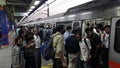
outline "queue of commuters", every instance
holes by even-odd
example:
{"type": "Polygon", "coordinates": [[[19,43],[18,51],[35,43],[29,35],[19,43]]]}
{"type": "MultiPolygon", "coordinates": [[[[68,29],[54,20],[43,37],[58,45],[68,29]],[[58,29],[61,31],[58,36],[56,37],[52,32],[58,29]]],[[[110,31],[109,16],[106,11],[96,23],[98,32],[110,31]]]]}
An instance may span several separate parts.
{"type": "Polygon", "coordinates": [[[90,27],[85,28],[85,34],[82,35],[82,33],[81,28],[74,29],[73,30],[71,26],[67,26],[65,31],[64,27],[66,26],[60,25],[56,26],[53,30],[48,27],[44,28],[43,26],[41,27],[24,27],[18,28],[17,32],[16,30],[17,35],[15,40],[15,44],[12,47],[12,59],[11,68],[41,68],[42,64],[41,60],[42,55],[41,54],[41,50],[42,44],[46,41],[48,41],[52,36],[53,38],[53,42],[52,40],[54,51],[54,58],[52,58],[53,62],[53,68],[108,68],[108,56],[109,38],[110,29],[109,25],[101,26],[101,24],[99,24],[96,28],[90,27]]]}

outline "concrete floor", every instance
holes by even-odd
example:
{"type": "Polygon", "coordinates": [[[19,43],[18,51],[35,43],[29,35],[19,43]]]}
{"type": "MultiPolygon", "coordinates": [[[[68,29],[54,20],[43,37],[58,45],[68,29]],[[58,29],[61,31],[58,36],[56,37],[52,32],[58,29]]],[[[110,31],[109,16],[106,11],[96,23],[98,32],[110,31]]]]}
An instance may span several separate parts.
{"type": "MultiPolygon", "coordinates": [[[[0,68],[10,68],[11,62],[11,51],[9,46],[8,48],[4,48],[0,49],[0,68]]],[[[52,65],[52,61],[51,60],[49,61],[45,61],[43,58],[42,60],[42,68],[53,68],[51,67],[52,65]]]]}
{"type": "Polygon", "coordinates": [[[0,49],[0,68],[10,68],[10,67],[11,63],[10,65],[11,57],[11,53],[10,48],[2,48],[4,49],[0,49]]]}

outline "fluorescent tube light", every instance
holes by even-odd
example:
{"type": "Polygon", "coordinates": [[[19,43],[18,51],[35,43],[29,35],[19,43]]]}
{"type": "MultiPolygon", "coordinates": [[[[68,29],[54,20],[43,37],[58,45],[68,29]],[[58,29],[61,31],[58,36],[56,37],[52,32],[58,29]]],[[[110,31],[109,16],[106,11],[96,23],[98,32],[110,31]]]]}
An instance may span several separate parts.
{"type": "Polygon", "coordinates": [[[31,6],[31,9],[34,9],[35,7],[36,6],[31,6]]]}
{"type": "Polygon", "coordinates": [[[41,1],[36,1],[35,0],[34,5],[38,5],[40,2],[41,1]]]}

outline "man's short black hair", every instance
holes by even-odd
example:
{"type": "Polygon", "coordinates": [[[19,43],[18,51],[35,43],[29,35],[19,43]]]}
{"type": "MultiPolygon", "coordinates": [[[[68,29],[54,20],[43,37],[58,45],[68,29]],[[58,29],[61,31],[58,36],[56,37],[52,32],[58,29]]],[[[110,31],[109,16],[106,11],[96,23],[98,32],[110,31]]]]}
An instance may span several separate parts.
{"type": "Polygon", "coordinates": [[[22,39],[22,37],[18,36],[15,38],[15,44],[17,44],[18,40],[22,39]]]}
{"type": "Polygon", "coordinates": [[[26,43],[27,42],[31,40],[35,38],[33,36],[35,35],[31,32],[27,32],[25,36],[26,43]]]}
{"type": "Polygon", "coordinates": [[[77,29],[73,29],[75,30],[72,30],[72,33],[76,35],[77,34],[82,35],[82,34],[81,30],[77,29]]]}
{"type": "Polygon", "coordinates": [[[71,30],[73,28],[71,26],[67,26],[66,28],[67,30],[71,30]]]}
{"type": "Polygon", "coordinates": [[[104,28],[111,28],[109,27],[111,26],[108,25],[104,26],[104,28]]]}
{"type": "Polygon", "coordinates": [[[93,32],[93,28],[86,28],[85,31],[88,35],[88,32],[91,31],[93,32]]]}

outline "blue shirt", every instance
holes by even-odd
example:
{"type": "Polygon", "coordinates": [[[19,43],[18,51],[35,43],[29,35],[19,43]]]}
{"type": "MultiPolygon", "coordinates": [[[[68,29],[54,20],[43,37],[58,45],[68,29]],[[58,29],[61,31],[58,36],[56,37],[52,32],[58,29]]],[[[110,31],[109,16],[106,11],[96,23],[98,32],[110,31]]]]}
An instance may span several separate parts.
{"type": "Polygon", "coordinates": [[[71,34],[71,32],[66,31],[64,34],[64,40],[66,40],[71,34]]]}

